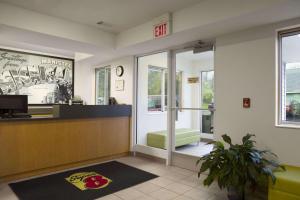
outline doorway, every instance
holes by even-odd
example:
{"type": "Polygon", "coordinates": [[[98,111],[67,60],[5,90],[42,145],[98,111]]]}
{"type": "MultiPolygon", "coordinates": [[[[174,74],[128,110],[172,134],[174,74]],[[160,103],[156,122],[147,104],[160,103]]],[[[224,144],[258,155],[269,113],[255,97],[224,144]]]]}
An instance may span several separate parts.
{"type": "MultiPolygon", "coordinates": [[[[196,53],[192,48],[178,51],[167,51],[140,56],[136,56],[135,91],[135,128],[133,151],[142,153],[165,159],[167,164],[174,164],[173,159],[177,154],[185,158],[189,157],[198,158],[210,152],[214,146],[206,144],[213,139],[214,90],[214,51],[211,49],[196,53]]],[[[195,166],[194,160],[192,165],[195,166]]]]}
{"type": "Polygon", "coordinates": [[[173,81],[175,92],[173,98],[175,107],[172,108],[173,118],[172,123],[174,128],[171,134],[173,139],[172,151],[176,153],[197,157],[201,157],[209,153],[213,148],[213,144],[207,144],[208,142],[213,140],[213,125],[214,103],[214,51],[212,50],[197,52],[197,54],[192,48],[191,50],[177,51],[173,52],[173,59],[172,68],[176,73],[173,81]],[[180,90],[180,96],[177,95],[177,90],[180,90]],[[181,79],[177,78],[180,73],[181,79]]]}
{"type": "Polygon", "coordinates": [[[135,111],[136,131],[134,145],[133,147],[134,151],[165,159],[167,160],[168,138],[168,130],[167,126],[168,116],[168,70],[169,72],[168,62],[169,52],[162,52],[139,56],[136,59],[136,97],[136,113],[135,111]]]}

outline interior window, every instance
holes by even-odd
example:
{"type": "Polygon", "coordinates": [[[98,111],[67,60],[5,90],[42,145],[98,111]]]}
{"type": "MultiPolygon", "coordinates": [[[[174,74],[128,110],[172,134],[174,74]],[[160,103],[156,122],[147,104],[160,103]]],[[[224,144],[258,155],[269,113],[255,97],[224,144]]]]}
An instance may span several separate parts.
{"type": "Polygon", "coordinates": [[[280,98],[279,96],[280,102],[279,123],[284,124],[300,124],[300,53],[300,28],[296,29],[288,30],[279,32],[279,65],[280,69],[279,73],[280,75],[279,80],[280,98]]]}
{"type": "Polygon", "coordinates": [[[161,80],[164,78],[163,74],[163,70],[162,68],[154,67],[150,66],[148,69],[148,111],[162,111],[162,103],[163,99],[162,98],[164,91],[162,88],[163,87],[162,83],[165,81],[161,80]]]}
{"type": "Polygon", "coordinates": [[[108,105],[110,94],[110,87],[111,71],[110,67],[104,67],[100,68],[97,68],[95,72],[96,76],[96,97],[95,101],[97,105],[108,105]]]}
{"type": "MultiPolygon", "coordinates": [[[[167,69],[159,67],[157,67],[149,66],[148,71],[148,111],[165,111],[167,108],[167,98],[168,94],[167,90],[168,86],[167,87],[168,81],[168,76],[167,69]]],[[[177,72],[176,75],[176,107],[180,107],[181,101],[181,90],[182,72],[177,72]]]]}
{"type": "Polygon", "coordinates": [[[202,108],[203,108],[207,109],[209,104],[211,104],[213,103],[214,93],[214,71],[202,71],[201,74],[201,88],[202,108]]]}

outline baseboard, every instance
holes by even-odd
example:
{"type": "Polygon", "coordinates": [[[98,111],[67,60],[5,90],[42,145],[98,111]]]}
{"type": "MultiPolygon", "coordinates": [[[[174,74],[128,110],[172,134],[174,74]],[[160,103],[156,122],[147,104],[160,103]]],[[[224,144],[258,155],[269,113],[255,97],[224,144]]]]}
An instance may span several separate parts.
{"type": "Polygon", "coordinates": [[[125,153],[117,154],[109,156],[98,158],[82,161],[63,165],[46,168],[41,169],[37,170],[14,174],[6,176],[0,177],[1,182],[3,183],[7,183],[12,182],[18,180],[18,181],[23,180],[34,178],[41,176],[57,173],[70,170],[70,169],[74,169],[84,167],[102,162],[108,161],[114,159],[122,157],[127,156],[129,155],[129,151],[125,153]]]}

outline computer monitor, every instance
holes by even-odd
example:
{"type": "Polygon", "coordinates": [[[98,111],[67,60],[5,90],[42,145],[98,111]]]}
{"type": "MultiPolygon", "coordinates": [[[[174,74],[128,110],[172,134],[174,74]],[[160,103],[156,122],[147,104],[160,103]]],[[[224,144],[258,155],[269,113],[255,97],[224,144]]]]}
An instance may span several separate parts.
{"type": "Polygon", "coordinates": [[[28,111],[28,96],[26,95],[0,95],[0,115],[4,116],[7,115],[9,116],[7,117],[13,117],[13,114],[16,113],[27,113],[28,111]]]}

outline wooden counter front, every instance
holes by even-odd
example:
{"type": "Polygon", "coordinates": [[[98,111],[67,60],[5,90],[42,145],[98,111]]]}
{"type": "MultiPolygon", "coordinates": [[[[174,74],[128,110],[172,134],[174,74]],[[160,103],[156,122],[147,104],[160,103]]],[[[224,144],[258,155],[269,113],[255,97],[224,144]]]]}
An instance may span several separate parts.
{"type": "Polygon", "coordinates": [[[109,118],[92,118],[88,119],[56,120],[27,121],[5,122],[0,122],[0,178],[5,179],[5,177],[13,176],[18,177],[18,174],[24,174],[28,173],[32,175],[41,174],[36,172],[43,170],[46,172],[55,171],[55,169],[61,169],[68,168],[62,166],[72,166],[73,163],[89,163],[85,161],[95,160],[116,155],[124,154],[129,152],[130,144],[130,117],[111,117],[109,118]],[[51,168],[53,170],[46,170],[51,168]]]}

